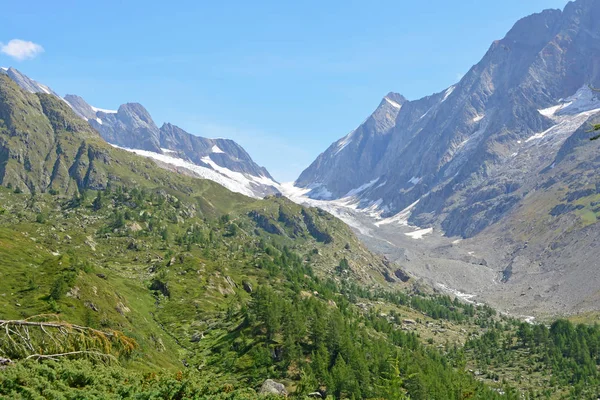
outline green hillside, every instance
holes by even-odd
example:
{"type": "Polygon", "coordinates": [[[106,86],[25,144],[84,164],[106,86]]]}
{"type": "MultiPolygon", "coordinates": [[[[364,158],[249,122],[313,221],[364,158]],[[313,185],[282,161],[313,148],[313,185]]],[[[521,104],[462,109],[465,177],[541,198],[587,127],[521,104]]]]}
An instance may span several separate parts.
{"type": "Polygon", "coordinates": [[[388,262],[366,250],[347,226],[322,210],[301,207],[280,196],[256,200],[229,192],[215,183],[182,176],[158,168],[154,163],[108,145],[61,101],[49,95],[31,95],[20,90],[13,82],[0,74],[0,346],[0,395],[7,398],[102,399],[106,398],[175,399],[191,398],[254,399],[267,378],[282,383],[291,397],[397,399],[498,399],[543,398],[592,398],[598,385],[597,327],[584,331],[567,328],[537,337],[518,322],[496,314],[494,310],[437,295],[413,281],[402,283],[388,262]],[[575,335],[587,343],[576,351],[563,344],[575,335]],[[536,353],[536,359],[526,357],[542,342],[548,351],[536,353]],[[521,379],[528,368],[536,368],[536,379],[521,379]],[[507,359],[513,360],[509,370],[501,362],[507,359]]]}

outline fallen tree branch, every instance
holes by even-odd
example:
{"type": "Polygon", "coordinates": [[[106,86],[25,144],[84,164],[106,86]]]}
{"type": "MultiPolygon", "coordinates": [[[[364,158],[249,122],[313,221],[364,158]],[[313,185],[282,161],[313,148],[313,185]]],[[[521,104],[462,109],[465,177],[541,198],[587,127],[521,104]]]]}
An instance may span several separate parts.
{"type": "Polygon", "coordinates": [[[49,355],[41,354],[35,354],[27,356],[25,359],[29,359],[36,358],[37,360],[42,359],[51,359],[56,360],[57,357],[61,357],[73,355],[79,355],[83,354],[92,355],[96,356],[101,357],[109,358],[117,362],[117,358],[111,354],[104,353],[95,351],[74,351],[72,352],[68,352],[56,354],[47,354],[49,355]]]}
{"type": "Polygon", "coordinates": [[[34,326],[38,327],[65,328],[65,327],[73,330],[93,332],[107,336],[116,336],[111,332],[101,331],[93,328],[76,325],[58,321],[59,322],[40,322],[30,321],[27,319],[23,320],[0,320],[0,327],[5,326],[7,330],[9,326],[34,326]]]}
{"type": "Polygon", "coordinates": [[[0,356],[8,357],[14,359],[55,359],[62,356],[87,354],[116,360],[120,356],[130,354],[137,346],[136,341],[120,332],[115,330],[103,331],[89,327],[73,324],[60,320],[58,316],[53,314],[46,314],[19,320],[0,320],[0,356]]]}

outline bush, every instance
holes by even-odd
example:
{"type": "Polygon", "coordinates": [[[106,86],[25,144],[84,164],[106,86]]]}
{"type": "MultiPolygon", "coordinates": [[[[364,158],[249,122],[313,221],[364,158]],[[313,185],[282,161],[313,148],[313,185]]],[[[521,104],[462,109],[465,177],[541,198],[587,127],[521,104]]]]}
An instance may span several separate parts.
{"type": "MultiPolygon", "coordinates": [[[[256,399],[259,395],[251,388],[240,388],[240,382],[224,382],[196,371],[148,373],[144,374],[125,369],[119,366],[110,366],[86,360],[72,360],[65,359],[58,361],[48,361],[41,363],[32,361],[20,362],[4,370],[0,379],[0,397],[14,399],[46,398],[65,399],[119,399],[126,398],[149,399],[184,399],[247,400],[256,399]]],[[[276,397],[263,397],[267,400],[276,397]]]]}

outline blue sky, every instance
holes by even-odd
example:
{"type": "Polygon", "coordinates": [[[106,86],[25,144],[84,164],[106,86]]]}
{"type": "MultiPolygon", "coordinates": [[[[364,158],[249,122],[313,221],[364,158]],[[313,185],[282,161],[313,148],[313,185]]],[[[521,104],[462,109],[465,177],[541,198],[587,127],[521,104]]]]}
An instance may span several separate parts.
{"type": "Polygon", "coordinates": [[[275,178],[281,181],[291,181],[333,142],[359,125],[373,110],[387,92],[394,91],[415,99],[440,91],[454,83],[483,56],[493,40],[500,39],[518,19],[546,8],[563,8],[567,0],[527,0],[333,1],[136,1],[23,1],[3,2],[0,41],[7,54],[0,54],[0,66],[13,66],[61,94],[79,94],[96,107],[115,108],[126,102],[140,102],[149,110],[158,125],[168,121],[201,136],[230,138],[239,142],[259,164],[266,166],[275,178]],[[44,48],[16,46],[7,47],[12,39],[30,41],[44,48]]]}

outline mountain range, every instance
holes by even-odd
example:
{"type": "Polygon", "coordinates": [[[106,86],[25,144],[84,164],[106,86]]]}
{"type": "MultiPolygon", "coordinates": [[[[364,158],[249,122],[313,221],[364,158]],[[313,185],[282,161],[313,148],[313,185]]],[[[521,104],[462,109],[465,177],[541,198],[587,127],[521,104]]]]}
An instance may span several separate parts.
{"type": "Polygon", "coordinates": [[[31,93],[47,93],[61,99],[72,108],[75,113],[87,122],[109,143],[153,159],[158,162],[161,166],[194,176],[213,180],[233,191],[253,197],[261,197],[271,194],[278,193],[277,184],[266,169],[257,165],[243,148],[234,141],[226,139],[210,139],[191,134],[172,124],[166,123],[159,128],[153,120],[150,114],[140,103],[129,103],[121,105],[118,110],[108,110],[91,106],[81,97],[68,94],[63,98],[47,86],[37,82],[13,68],[1,68],[0,73],[7,75],[21,87],[31,93]]]}
{"type": "Polygon", "coordinates": [[[576,0],[561,10],[548,10],[520,20],[457,84],[417,101],[390,91],[362,125],[331,145],[292,183],[279,184],[233,140],[200,138],[168,122],[158,127],[142,104],[127,103],[114,110],[96,108],[77,95],[61,95],[13,68],[0,68],[0,392],[1,398],[44,398],[349,399],[597,399],[600,387],[600,264],[600,177],[600,140],[596,140],[600,125],[600,0],[576,0]]]}
{"type": "Polygon", "coordinates": [[[570,312],[594,309],[599,295],[596,269],[598,231],[596,227],[600,189],[598,174],[597,144],[589,142],[591,126],[600,120],[600,94],[594,89],[600,86],[600,0],[578,0],[567,4],[564,10],[547,10],[519,20],[503,39],[494,41],[480,62],[473,66],[458,83],[430,96],[410,101],[395,93],[387,94],[377,108],[358,128],[334,143],[305,170],[295,182],[295,191],[303,193],[304,201],[318,202],[355,225],[360,218],[373,249],[385,252],[419,277],[473,294],[502,308],[541,312],[570,312]],[[413,232],[429,244],[403,240],[413,232]],[[463,264],[455,272],[447,272],[449,263],[463,264]],[[425,247],[421,256],[406,256],[416,250],[425,247]]]}
{"type": "MultiPolygon", "coordinates": [[[[48,87],[9,67],[0,70],[29,93],[45,93],[60,99],[108,143],[153,160],[160,167],[195,177],[210,179],[233,191],[255,198],[282,193],[295,201],[326,209],[354,228],[371,250],[384,254],[404,271],[444,292],[488,303],[502,310],[523,316],[597,311],[600,297],[596,245],[600,237],[595,225],[600,215],[600,181],[596,175],[598,142],[589,142],[591,126],[600,121],[600,72],[600,0],[576,0],[561,10],[547,10],[519,20],[503,39],[495,41],[484,56],[458,83],[422,99],[408,100],[399,93],[389,92],[363,124],[331,145],[299,177],[293,185],[277,183],[264,168],[258,166],[241,146],[231,140],[201,138],[167,122],[158,128],[148,111],[138,103],[127,103],[114,110],[96,108],[77,95],[60,96],[48,87]]],[[[21,175],[24,190],[46,190],[59,170],[54,166],[45,176],[46,187],[37,187],[21,175]]],[[[17,159],[23,156],[4,150],[17,159]]]]}

